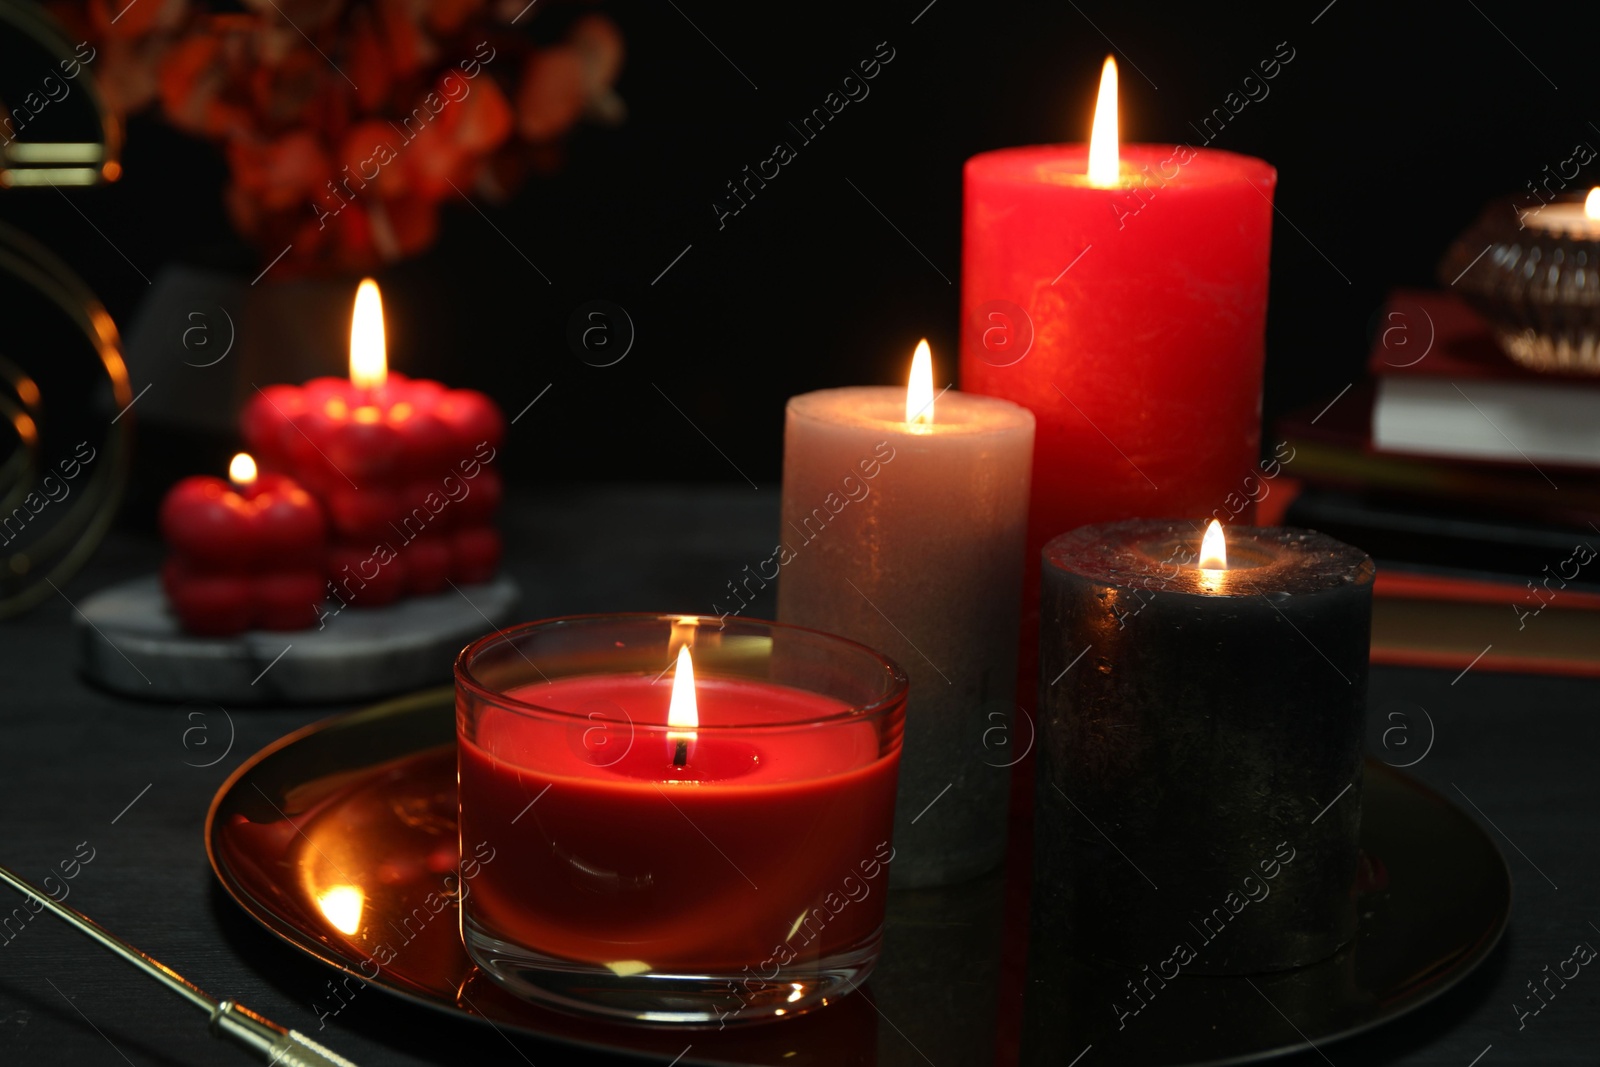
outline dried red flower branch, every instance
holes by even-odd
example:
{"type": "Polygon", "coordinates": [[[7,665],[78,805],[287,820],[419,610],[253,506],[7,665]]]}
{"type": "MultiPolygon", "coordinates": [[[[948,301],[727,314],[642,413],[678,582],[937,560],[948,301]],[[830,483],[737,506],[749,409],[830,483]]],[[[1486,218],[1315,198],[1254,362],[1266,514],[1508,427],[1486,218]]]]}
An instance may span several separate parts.
{"type": "Polygon", "coordinates": [[[611,20],[594,12],[572,18],[555,44],[537,44],[525,28],[571,17],[560,5],[534,9],[484,0],[244,0],[245,11],[221,12],[184,0],[62,0],[51,8],[66,25],[100,50],[92,70],[112,107],[124,116],[154,105],[171,125],[220,146],[232,176],[222,198],[233,225],[269,259],[288,249],[274,275],[367,269],[426,249],[436,236],[440,203],[460,190],[493,198],[507,194],[506,176],[526,174],[558,156],[550,150],[580,121],[618,122],[624,110],[613,89],[624,54],[621,37],[611,20]]]}

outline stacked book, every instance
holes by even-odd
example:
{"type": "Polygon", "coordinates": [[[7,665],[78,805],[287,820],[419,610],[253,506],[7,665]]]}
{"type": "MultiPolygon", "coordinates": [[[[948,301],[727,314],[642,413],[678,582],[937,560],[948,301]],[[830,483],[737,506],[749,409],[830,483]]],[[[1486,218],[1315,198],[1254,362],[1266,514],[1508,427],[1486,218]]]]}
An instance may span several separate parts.
{"type": "Polygon", "coordinates": [[[1316,528],[1369,551],[1379,566],[1373,637],[1373,662],[1449,667],[1600,675],[1600,379],[1538,374],[1515,364],[1500,350],[1482,318],[1451,293],[1396,292],[1377,323],[1366,382],[1353,383],[1335,397],[1280,421],[1275,452],[1299,491],[1278,495],[1261,520],[1316,528]]]}

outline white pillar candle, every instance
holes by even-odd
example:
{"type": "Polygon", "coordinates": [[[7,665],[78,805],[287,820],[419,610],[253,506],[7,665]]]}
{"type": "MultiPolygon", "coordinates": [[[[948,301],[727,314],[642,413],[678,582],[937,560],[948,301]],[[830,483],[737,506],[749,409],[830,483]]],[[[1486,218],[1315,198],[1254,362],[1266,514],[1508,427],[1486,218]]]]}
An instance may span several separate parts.
{"type": "Polygon", "coordinates": [[[914,366],[912,387],[831,388],[794,397],[787,404],[778,605],[778,619],[839,634],[869,645],[899,662],[911,679],[895,828],[893,876],[898,885],[936,885],[976,875],[994,866],[1004,853],[1010,766],[1024,753],[1031,731],[1011,729],[1034,416],[1010,401],[949,391],[934,396],[924,341],[914,366]]]}

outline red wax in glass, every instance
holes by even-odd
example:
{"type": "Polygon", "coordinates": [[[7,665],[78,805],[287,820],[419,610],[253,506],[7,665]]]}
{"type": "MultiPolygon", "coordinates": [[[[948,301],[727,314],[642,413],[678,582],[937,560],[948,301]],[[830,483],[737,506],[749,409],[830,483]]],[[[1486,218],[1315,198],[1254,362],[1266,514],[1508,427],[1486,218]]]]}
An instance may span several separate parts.
{"type": "Polygon", "coordinates": [[[366,389],[341,378],[316,378],[301,386],[273,385],[262,389],[246,406],[242,419],[244,438],[265,469],[290,472],[325,506],[333,532],[329,570],[336,597],[357,607],[382,605],[407,594],[436,593],[448,584],[487,581],[498,569],[502,542],[492,523],[503,493],[499,474],[489,466],[504,438],[505,422],[497,406],[481,392],[449,389],[437,382],[390,373],[383,385],[366,389]]]}
{"type": "Polygon", "coordinates": [[[750,679],[700,678],[696,685],[700,723],[684,767],[673,766],[673,744],[663,731],[672,681],[634,675],[595,675],[519,687],[507,697],[580,716],[558,722],[485,706],[470,739],[459,743],[462,841],[491,843],[497,856],[472,883],[473,915],[500,936],[555,957],[601,965],[638,961],[657,972],[718,968],[734,971],[829,955],[867,942],[882,924],[899,751],[883,756],[876,727],[868,722],[731,731],[716,726],[789,723],[847,712],[845,705],[831,698],[750,679]]]}
{"type": "Polygon", "coordinates": [[[241,489],[222,479],[205,475],[185,478],[170,489],[160,508],[160,526],[170,551],[162,572],[163,588],[175,613],[189,632],[207,635],[226,635],[250,629],[295,630],[315,625],[325,594],[326,525],[316,501],[297,483],[283,475],[263,474],[241,489]]]}
{"type": "Polygon", "coordinates": [[[1010,148],[974,156],[965,167],[961,380],[963,390],[1003,397],[1033,410],[1037,420],[1029,556],[1034,570],[1044,540],[1084,524],[1140,516],[1204,516],[1219,507],[1256,465],[1275,169],[1257,158],[1185,146],[1123,145],[1120,188],[1094,188],[1086,182],[1086,145],[1010,148]],[[1022,320],[1000,302],[1022,309],[1022,320]]]}

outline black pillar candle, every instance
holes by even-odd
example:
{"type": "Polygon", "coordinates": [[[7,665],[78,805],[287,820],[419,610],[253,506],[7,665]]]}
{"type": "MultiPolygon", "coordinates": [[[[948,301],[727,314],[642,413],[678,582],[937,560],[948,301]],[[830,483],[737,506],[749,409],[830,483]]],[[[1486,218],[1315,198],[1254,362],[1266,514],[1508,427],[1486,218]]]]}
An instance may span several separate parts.
{"type": "Polygon", "coordinates": [[[1246,973],[1290,968],[1328,957],[1355,933],[1354,897],[1373,567],[1365,553],[1319,533],[1295,529],[1227,528],[1225,570],[1201,555],[1201,535],[1192,523],[1138,520],[1083,527],[1046,544],[1043,565],[1035,919],[1064,936],[1073,953],[1144,966],[1156,982],[1183,973],[1246,973]]]}

